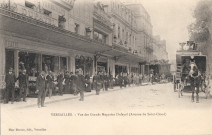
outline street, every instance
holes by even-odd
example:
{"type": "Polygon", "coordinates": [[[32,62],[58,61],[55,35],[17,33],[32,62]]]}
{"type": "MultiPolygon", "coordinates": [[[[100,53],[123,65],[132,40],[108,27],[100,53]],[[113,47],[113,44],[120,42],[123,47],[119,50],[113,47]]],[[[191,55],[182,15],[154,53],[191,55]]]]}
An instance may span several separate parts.
{"type": "MultiPolygon", "coordinates": [[[[202,92],[200,92],[200,103],[191,102],[191,93],[183,93],[183,97],[178,98],[178,93],[173,91],[173,83],[169,83],[165,84],[159,84],[140,86],[135,86],[119,89],[121,88],[117,87],[113,90],[114,89],[109,89],[109,91],[101,91],[100,95],[96,95],[94,90],[90,93],[86,93],[85,101],[82,102],[78,101],[80,95],[76,96],[67,94],[63,96],[53,96],[50,103],[48,97],[46,97],[46,107],[40,109],[49,110],[54,109],[55,107],[59,110],[64,108],[72,110],[81,109],[85,108],[91,110],[100,109],[100,110],[104,109],[115,110],[126,110],[130,109],[134,110],[145,109],[193,109],[202,108],[202,109],[210,107],[212,106],[211,98],[207,99],[205,98],[205,94],[202,92]]],[[[28,99],[29,103],[19,102],[13,105],[9,104],[2,104],[2,109],[22,110],[27,110],[30,108],[36,108],[37,98],[28,99]]]]}
{"type": "MultiPolygon", "coordinates": [[[[3,133],[12,134],[16,131],[8,131],[8,124],[11,129],[23,130],[27,130],[26,134],[35,134],[38,132],[46,133],[39,130],[48,130],[48,134],[53,132],[62,125],[65,130],[60,132],[62,133],[70,132],[77,134],[84,134],[88,131],[79,130],[76,126],[82,125],[87,128],[94,129],[89,131],[89,135],[98,131],[99,134],[103,133],[102,127],[112,134],[117,134],[118,132],[122,132],[122,128],[126,128],[135,122],[137,122],[145,128],[141,132],[155,133],[156,130],[151,130],[150,126],[157,126],[157,133],[175,133],[205,133],[212,130],[208,126],[211,122],[211,111],[212,104],[211,97],[209,99],[205,99],[204,93],[200,93],[200,103],[191,102],[191,93],[184,93],[183,98],[178,98],[178,93],[173,91],[173,83],[169,83],[165,84],[160,84],[128,87],[123,89],[117,88],[113,90],[109,89],[109,91],[101,91],[100,95],[95,95],[95,91],[86,94],[84,102],[78,100],[80,96],[71,96],[74,98],[67,98],[72,95],[57,96],[51,97],[55,99],[46,99],[46,107],[40,108],[36,107],[36,99],[28,99],[28,103],[21,102],[10,104],[2,104],[1,107],[2,124],[3,133]],[[199,124],[205,127],[204,131],[198,128],[199,124]],[[196,125],[191,122],[196,120],[200,121],[196,125]],[[104,122],[111,123],[111,125],[103,125],[104,122]],[[113,130],[112,126],[118,128],[117,130],[113,130]],[[169,131],[166,131],[167,127],[171,127],[169,131]],[[188,131],[188,127],[194,129],[188,131]],[[51,122],[55,124],[48,125],[51,122]],[[74,123],[70,123],[70,121],[74,121],[74,123]],[[152,121],[151,125],[148,121],[152,121]],[[70,130],[68,126],[72,127],[70,130]],[[180,130],[177,128],[180,127],[180,130]]],[[[135,133],[140,133],[139,126],[132,127],[135,133]]],[[[126,135],[133,131],[125,129],[126,135]]],[[[23,134],[22,130],[17,132],[17,134],[23,134]]]]}

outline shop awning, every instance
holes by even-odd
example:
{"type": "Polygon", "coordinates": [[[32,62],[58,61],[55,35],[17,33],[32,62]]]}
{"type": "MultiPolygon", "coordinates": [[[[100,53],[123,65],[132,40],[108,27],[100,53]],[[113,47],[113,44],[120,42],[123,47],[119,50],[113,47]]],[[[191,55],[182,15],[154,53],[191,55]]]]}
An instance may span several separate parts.
{"type": "Polygon", "coordinates": [[[129,52],[125,52],[115,49],[111,49],[110,51],[106,51],[105,54],[108,55],[112,56],[116,58],[117,58],[118,61],[123,61],[138,62],[143,62],[144,60],[145,59],[135,54],[133,54],[129,52]]]}
{"type": "Polygon", "coordinates": [[[100,52],[111,49],[111,46],[97,42],[87,37],[76,34],[61,28],[42,22],[26,16],[21,14],[20,14],[0,8],[0,27],[1,33],[5,33],[10,35],[26,39],[33,41],[50,44],[62,47],[69,49],[72,49],[81,51],[96,54],[94,53],[100,52]]]}

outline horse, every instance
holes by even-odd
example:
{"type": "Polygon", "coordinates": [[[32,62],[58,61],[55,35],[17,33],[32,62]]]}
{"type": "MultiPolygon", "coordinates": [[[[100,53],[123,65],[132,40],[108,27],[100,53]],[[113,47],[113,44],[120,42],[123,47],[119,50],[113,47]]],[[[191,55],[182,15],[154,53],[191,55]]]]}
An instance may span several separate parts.
{"type": "Polygon", "coordinates": [[[189,75],[188,73],[188,78],[190,81],[191,88],[192,92],[192,102],[194,102],[194,94],[196,90],[196,103],[200,102],[199,101],[199,89],[201,82],[201,74],[195,62],[194,60],[194,62],[190,62],[189,69],[190,67],[189,75]]]}

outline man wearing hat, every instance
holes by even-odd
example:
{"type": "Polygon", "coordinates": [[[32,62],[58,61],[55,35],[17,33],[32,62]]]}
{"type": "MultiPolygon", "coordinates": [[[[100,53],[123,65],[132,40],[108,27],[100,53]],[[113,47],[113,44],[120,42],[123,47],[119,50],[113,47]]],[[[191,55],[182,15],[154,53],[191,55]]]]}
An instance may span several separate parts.
{"type": "Polygon", "coordinates": [[[45,95],[46,86],[45,73],[44,71],[41,71],[40,75],[37,77],[36,84],[36,89],[38,90],[36,90],[38,93],[38,100],[37,105],[38,103],[38,108],[43,107],[44,107],[45,95]]]}
{"type": "Polygon", "coordinates": [[[99,73],[98,71],[98,75],[95,71],[95,74],[93,78],[93,86],[96,91],[96,95],[100,95],[99,94],[101,87],[101,83],[99,73]]]}
{"type": "Polygon", "coordinates": [[[13,71],[13,68],[9,68],[9,72],[7,73],[5,78],[6,86],[5,99],[4,103],[8,103],[10,96],[10,92],[12,96],[12,100],[11,103],[13,104],[15,96],[15,87],[16,77],[13,71]]]}
{"type": "Polygon", "coordinates": [[[23,69],[21,74],[20,74],[18,78],[19,82],[19,88],[20,88],[18,100],[19,102],[23,96],[23,101],[26,102],[26,92],[28,88],[28,83],[29,85],[28,80],[28,75],[26,73],[26,69],[23,69]]]}
{"type": "Polygon", "coordinates": [[[86,82],[85,84],[85,79],[83,75],[83,72],[81,68],[80,68],[76,70],[77,78],[77,90],[80,94],[80,101],[84,101],[84,93],[86,82]]]}

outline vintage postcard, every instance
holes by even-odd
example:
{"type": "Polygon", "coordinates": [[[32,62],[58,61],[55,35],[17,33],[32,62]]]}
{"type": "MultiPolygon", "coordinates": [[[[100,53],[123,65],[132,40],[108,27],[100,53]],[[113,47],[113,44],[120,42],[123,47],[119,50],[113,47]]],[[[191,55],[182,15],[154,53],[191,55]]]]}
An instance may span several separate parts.
{"type": "Polygon", "coordinates": [[[212,79],[212,0],[0,0],[0,115],[0,135],[212,135],[212,93],[211,89],[212,79]]]}

